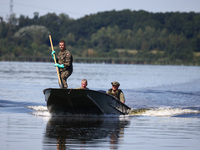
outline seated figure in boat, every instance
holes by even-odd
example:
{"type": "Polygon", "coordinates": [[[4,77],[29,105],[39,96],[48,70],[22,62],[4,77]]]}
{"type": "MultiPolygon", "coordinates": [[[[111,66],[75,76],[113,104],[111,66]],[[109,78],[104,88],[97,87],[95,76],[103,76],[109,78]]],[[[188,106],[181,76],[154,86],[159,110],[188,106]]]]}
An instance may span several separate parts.
{"type": "Polygon", "coordinates": [[[81,87],[75,89],[90,89],[88,88],[87,87],[87,83],[88,83],[86,79],[83,79],[81,83],[81,87]]]}
{"type": "Polygon", "coordinates": [[[118,89],[120,85],[120,83],[116,81],[112,82],[111,81],[112,87],[112,88],[107,91],[107,94],[109,94],[115,97],[121,101],[123,103],[125,103],[125,98],[123,93],[121,89],[118,89]]]}

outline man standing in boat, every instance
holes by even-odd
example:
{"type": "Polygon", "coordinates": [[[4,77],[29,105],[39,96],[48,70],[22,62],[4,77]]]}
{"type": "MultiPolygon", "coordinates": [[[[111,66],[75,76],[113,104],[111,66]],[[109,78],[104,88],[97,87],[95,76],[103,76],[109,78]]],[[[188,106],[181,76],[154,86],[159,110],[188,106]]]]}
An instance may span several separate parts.
{"type": "Polygon", "coordinates": [[[115,81],[110,83],[112,84],[112,88],[107,91],[107,94],[109,94],[115,97],[121,101],[123,103],[125,103],[125,98],[123,93],[121,89],[118,89],[120,85],[119,82],[115,81]]]}
{"type": "MultiPolygon", "coordinates": [[[[54,66],[59,68],[60,75],[62,83],[63,88],[67,88],[68,87],[67,82],[67,78],[72,74],[73,70],[73,64],[72,66],[73,59],[72,55],[67,49],[66,51],[66,46],[65,41],[62,40],[59,42],[59,46],[61,50],[58,55],[57,60],[58,63],[54,64],[54,66]]],[[[55,54],[55,51],[52,51],[52,56],[54,60],[53,54],[55,54]]]]}

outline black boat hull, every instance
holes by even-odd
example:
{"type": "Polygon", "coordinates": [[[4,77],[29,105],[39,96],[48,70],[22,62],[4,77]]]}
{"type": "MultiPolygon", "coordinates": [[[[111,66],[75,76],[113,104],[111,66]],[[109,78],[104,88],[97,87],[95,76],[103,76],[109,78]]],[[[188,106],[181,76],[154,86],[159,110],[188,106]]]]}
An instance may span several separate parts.
{"type": "Polygon", "coordinates": [[[45,99],[47,103],[47,107],[50,113],[55,114],[81,114],[102,115],[111,115],[109,114],[116,115],[126,115],[129,113],[130,109],[129,107],[118,100],[114,97],[105,93],[105,92],[91,90],[71,89],[65,89],[49,88],[44,90],[45,98],[45,99]]]}

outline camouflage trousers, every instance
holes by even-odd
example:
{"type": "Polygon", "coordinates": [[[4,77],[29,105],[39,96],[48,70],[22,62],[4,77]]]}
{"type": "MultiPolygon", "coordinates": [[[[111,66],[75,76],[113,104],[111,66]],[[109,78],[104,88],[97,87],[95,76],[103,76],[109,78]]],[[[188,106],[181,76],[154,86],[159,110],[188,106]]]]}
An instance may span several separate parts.
{"type": "Polygon", "coordinates": [[[72,73],[72,71],[70,70],[65,70],[67,71],[60,72],[60,75],[63,88],[68,88],[67,80],[68,78],[72,73]]]}

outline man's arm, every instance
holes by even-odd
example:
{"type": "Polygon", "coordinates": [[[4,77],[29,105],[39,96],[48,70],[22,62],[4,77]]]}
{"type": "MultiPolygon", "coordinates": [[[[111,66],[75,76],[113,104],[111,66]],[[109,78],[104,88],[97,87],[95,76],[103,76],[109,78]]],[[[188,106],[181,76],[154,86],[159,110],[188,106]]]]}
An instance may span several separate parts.
{"type": "Polygon", "coordinates": [[[125,97],[122,91],[121,90],[120,95],[119,97],[121,102],[124,103],[125,103],[125,97]]]}

